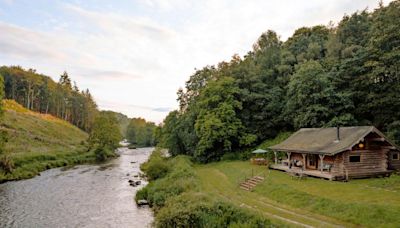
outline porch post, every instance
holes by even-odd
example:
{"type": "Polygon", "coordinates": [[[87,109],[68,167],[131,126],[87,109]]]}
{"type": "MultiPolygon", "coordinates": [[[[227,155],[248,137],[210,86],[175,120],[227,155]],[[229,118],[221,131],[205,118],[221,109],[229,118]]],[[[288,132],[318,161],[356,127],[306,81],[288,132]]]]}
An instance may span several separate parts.
{"type": "Polygon", "coordinates": [[[287,159],[288,161],[288,165],[291,170],[292,164],[291,166],[291,161],[290,156],[291,158],[291,152],[287,152],[288,159],[287,159]]]}
{"type": "Polygon", "coordinates": [[[278,152],[274,151],[275,161],[274,159],[275,163],[276,165],[277,163],[277,159],[278,161],[277,157],[277,153],[278,152]]]}
{"type": "Polygon", "coordinates": [[[303,165],[302,169],[304,172],[306,165],[306,154],[302,154],[303,160],[303,165]]]}
{"type": "Polygon", "coordinates": [[[321,161],[321,167],[320,168],[322,174],[323,171],[323,160],[325,156],[326,155],[319,155],[319,157],[321,161]]]}

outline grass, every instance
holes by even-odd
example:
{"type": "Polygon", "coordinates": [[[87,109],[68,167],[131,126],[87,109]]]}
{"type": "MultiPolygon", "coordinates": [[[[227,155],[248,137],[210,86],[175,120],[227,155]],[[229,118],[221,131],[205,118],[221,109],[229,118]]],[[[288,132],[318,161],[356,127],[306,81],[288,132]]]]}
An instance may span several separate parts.
{"type": "Polygon", "coordinates": [[[5,111],[1,127],[8,135],[8,141],[4,149],[9,152],[15,164],[15,168],[12,173],[7,174],[0,170],[0,183],[6,181],[30,178],[42,171],[51,168],[89,162],[93,162],[95,158],[93,152],[86,152],[85,142],[88,136],[85,132],[65,121],[52,116],[29,111],[14,101],[12,100],[3,100],[5,111]]]}
{"type": "MultiPolygon", "coordinates": [[[[229,202],[235,208],[244,208],[256,215],[262,215],[274,226],[302,227],[306,226],[317,227],[400,227],[400,176],[395,174],[390,177],[352,180],[348,182],[329,181],[310,177],[303,180],[293,179],[284,172],[268,169],[264,166],[251,165],[249,161],[234,161],[226,160],[208,164],[195,164],[191,166],[191,171],[184,171],[194,177],[195,182],[190,189],[189,193],[173,191],[175,184],[174,180],[162,181],[164,189],[168,189],[169,196],[162,197],[167,209],[161,207],[160,220],[169,222],[188,214],[191,215],[190,210],[197,211],[197,207],[192,206],[191,198],[197,198],[193,193],[202,195],[217,201],[229,202]],[[265,180],[254,188],[251,192],[240,189],[238,184],[253,175],[265,176],[265,180]],[[186,194],[192,194],[189,198],[186,194]]],[[[258,148],[266,148],[271,145],[278,143],[288,137],[291,133],[283,133],[273,140],[263,142],[258,148]]],[[[172,159],[168,161],[168,167],[173,167],[176,162],[172,159]]],[[[211,210],[209,206],[204,206],[203,210],[211,210]]],[[[153,189],[156,194],[160,189],[153,189]]],[[[154,181],[149,186],[155,186],[154,181]]],[[[156,212],[156,221],[158,216],[156,212]]]]}
{"type": "Polygon", "coordinates": [[[265,167],[253,166],[249,162],[237,161],[235,162],[222,162],[196,166],[196,171],[202,181],[202,191],[228,198],[237,204],[249,205],[255,210],[263,213],[268,217],[276,218],[276,216],[309,225],[327,227],[337,225],[375,227],[400,227],[400,192],[396,190],[400,188],[400,176],[395,175],[389,178],[356,180],[347,183],[341,182],[335,182],[312,178],[305,180],[293,180],[285,173],[273,170],[267,171],[265,167]],[[247,192],[240,189],[237,184],[252,173],[252,169],[254,174],[266,175],[266,180],[255,188],[254,192],[247,192]]]}
{"type": "Polygon", "coordinates": [[[167,164],[169,168],[162,172],[153,175],[152,180],[147,186],[138,191],[135,197],[136,202],[146,199],[155,211],[155,227],[261,227],[275,227],[277,223],[273,223],[260,214],[251,212],[250,210],[231,203],[226,199],[203,192],[199,191],[200,180],[188,156],[179,156],[172,158],[164,158],[160,150],[156,150],[150,157],[149,161],[141,166],[142,170],[148,175],[150,170],[156,170],[164,164],[167,164]]]}

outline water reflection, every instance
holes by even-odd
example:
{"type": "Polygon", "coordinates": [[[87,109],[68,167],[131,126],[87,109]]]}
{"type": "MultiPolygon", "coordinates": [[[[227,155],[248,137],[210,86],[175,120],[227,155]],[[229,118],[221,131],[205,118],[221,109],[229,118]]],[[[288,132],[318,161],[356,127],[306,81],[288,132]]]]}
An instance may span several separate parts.
{"type": "MultiPolygon", "coordinates": [[[[145,227],[150,225],[153,219],[152,212],[147,208],[137,208],[133,199],[135,192],[141,187],[131,187],[127,180],[137,178],[132,177],[139,172],[139,165],[147,159],[153,149],[147,148],[131,150],[122,147],[119,152],[122,156],[106,164],[77,166],[73,168],[64,170],[60,169],[54,169],[42,172],[40,176],[27,180],[6,183],[0,185],[0,227],[145,227]]],[[[141,184],[147,184],[143,180],[141,184]]]]}

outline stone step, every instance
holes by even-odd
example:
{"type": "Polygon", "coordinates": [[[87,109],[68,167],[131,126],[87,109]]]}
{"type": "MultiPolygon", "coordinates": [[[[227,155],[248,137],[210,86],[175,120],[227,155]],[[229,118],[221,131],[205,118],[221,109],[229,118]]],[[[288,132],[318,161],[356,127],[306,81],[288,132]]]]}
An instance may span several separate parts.
{"type": "Polygon", "coordinates": [[[254,176],[253,179],[256,179],[262,181],[264,180],[264,177],[258,176],[254,176]]]}
{"type": "Polygon", "coordinates": [[[262,181],[254,180],[256,179],[251,179],[246,182],[257,184],[261,182],[262,181]]]}
{"type": "Polygon", "coordinates": [[[248,181],[246,183],[250,185],[255,186],[259,183],[256,182],[248,181]]]}
{"type": "Polygon", "coordinates": [[[264,179],[264,178],[259,176],[255,176],[239,184],[239,186],[240,188],[245,190],[250,191],[260,183],[265,180],[264,179]]]}
{"type": "Polygon", "coordinates": [[[245,182],[243,183],[241,183],[240,186],[246,187],[250,188],[255,187],[255,186],[245,182]]]}

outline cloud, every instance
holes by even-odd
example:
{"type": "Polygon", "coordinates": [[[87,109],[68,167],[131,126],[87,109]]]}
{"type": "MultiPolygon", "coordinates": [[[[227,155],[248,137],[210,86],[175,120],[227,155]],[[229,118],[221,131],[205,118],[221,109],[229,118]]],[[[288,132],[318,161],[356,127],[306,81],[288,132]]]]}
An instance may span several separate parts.
{"type": "Polygon", "coordinates": [[[173,108],[161,107],[157,107],[159,108],[154,108],[151,110],[158,112],[163,112],[164,113],[169,112],[173,110],[173,108]]]}
{"type": "Polygon", "coordinates": [[[112,70],[106,70],[88,69],[80,69],[76,71],[82,76],[83,76],[87,78],[99,79],[100,80],[108,79],[112,78],[114,80],[121,80],[125,81],[134,80],[142,78],[142,76],[127,72],[112,70]]]}
{"type": "Polygon", "coordinates": [[[18,58],[37,58],[56,59],[62,62],[66,57],[63,53],[49,48],[49,45],[59,45],[63,42],[58,42],[52,39],[51,36],[45,33],[33,31],[28,29],[0,22],[0,29],[1,33],[0,40],[0,55],[9,55],[14,56],[18,58]]]}
{"type": "Polygon", "coordinates": [[[0,62],[32,68],[56,77],[65,70],[77,81],[80,88],[89,88],[101,108],[119,111],[131,116],[142,116],[156,122],[161,121],[169,111],[178,106],[176,100],[176,90],[183,85],[194,70],[223,61],[229,61],[232,55],[236,53],[242,56],[248,52],[261,33],[269,29],[275,30],[285,41],[298,27],[326,24],[330,21],[338,22],[343,16],[365,8],[372,9],[378,5],[378,0],[309,0],[305,1],[291,0],[251,1],[229,0],[211,0],[195,1],[173,0],[145,0],[141,1],[127,1],[131,4],[123,5],[119,0],[105,5],[97,4],[85,7],[75,4],[55,3],[57,7],[51,9],[43,7],[46,17],[40,19],[28,14],[32,12],[30,8],[15,10],[23,4],[16,1],[12,3],[14,10],[26,13],[23,18],[31,18],[32,22],[25,25],[16,17],[14,23],[1,14],[0,31],[0,62]],[[48,22],[44,28],[39,27],[43,20],[48,22]],[[110,10],[108,4],[119,11],[110,10]]]}

